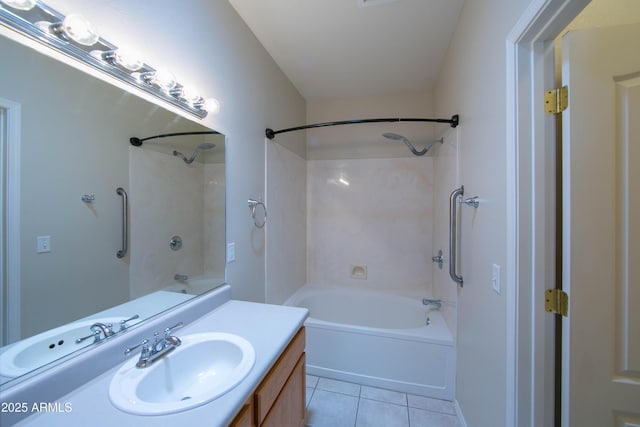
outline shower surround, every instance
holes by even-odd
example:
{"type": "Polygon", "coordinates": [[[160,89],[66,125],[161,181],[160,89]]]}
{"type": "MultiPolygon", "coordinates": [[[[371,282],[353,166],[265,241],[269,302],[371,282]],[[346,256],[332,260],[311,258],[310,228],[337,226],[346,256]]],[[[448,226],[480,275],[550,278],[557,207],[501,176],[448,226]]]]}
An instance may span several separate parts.
{"type": "Polygon", "coordinates": [[[360,287],[404,293],[431,295],[432,283],[433,187],[433,163],[430,157],[412,158],[329,160],[311,160],[307,162],[307,197],[308,283],[315,285],[360,287]]]}
{"type": "Polygon", "coordinates": [[[225,190],[225,167],[223,163],[204,164],[196,162],[188,166],[179,158],[166,154],[142,148],[130,148],[130,190],[131,241],[136,243],[131,245],[130,292],[132,299],[163,288],[173,283],[175,273],[185,274],[191,277],[205,275],[224,277],[224,247],[225,231],[224,212],[225,190]],[[179,251],[172,251],[168,244],[173,235],[180,235],[184,243],[179,251]]]}

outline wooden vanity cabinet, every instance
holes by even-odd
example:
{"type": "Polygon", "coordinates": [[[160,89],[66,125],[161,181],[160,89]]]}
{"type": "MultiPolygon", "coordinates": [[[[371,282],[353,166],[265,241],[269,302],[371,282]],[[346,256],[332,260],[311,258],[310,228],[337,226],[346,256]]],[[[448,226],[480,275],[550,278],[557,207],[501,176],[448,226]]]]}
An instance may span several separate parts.
{"type": "Polygon", "coordinates": [[[231,424],[232,427],[299,427],[304,425],[306,400],[305,395],[306,391],[305,378],[305,331],[303,326],[297,333],[264,379],[257,388],[231,424]]]}

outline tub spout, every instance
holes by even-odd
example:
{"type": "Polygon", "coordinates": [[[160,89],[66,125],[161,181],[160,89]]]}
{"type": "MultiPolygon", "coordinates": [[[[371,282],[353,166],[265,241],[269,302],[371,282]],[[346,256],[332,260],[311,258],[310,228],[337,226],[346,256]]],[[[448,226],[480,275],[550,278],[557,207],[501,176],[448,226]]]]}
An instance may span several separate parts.
{"type": "Polygon", "coordinates": [[[437,309],[441,308],[442,304],[442,301],[438,299],[439,300],[434,299],[430,299],[424,298],[422,302],[423,302],[423,304],[428,306],[432,306],[437,309]]]}

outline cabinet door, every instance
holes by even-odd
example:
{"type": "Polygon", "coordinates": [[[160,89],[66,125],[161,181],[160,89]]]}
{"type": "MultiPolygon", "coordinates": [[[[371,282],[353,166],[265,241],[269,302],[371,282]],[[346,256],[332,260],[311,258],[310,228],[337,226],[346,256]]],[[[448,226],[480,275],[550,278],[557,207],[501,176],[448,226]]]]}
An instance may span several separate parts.
{"type": "MultiPolygon", "coordinates": [[[[287,380],[291,377],[291,374],[295,369],[304,351],[305,345],[305,331],[302,327],[285,350],[274,366],[258,388],[255,394],[254,404],[256,415],[256,421],[258,425],[262,425],[265,418],[282,392],[286,385],[287,380]]],[[[284,424],[278,427],[287,427],[291,424],[284,424]]],[[[302,395],[304,398],[304,389],[302,395]]]]}
{"type": "Polygon", "coordinates": [[[254,427],[255,425],[253,422],[253,410],[252,399],[249,400],[243,407],[240,412],[235,418],[229,426],[230,427],[254,427]]]}
{"type": "Polygon", "coordinates": [[[305,395],[306,391],[305,382],[305,354],[303,353],[285,384],[283,388],[264,421],[261,427],[298,427],[303,426],[305,417],[305,408],[306,404],[305,395]]]}

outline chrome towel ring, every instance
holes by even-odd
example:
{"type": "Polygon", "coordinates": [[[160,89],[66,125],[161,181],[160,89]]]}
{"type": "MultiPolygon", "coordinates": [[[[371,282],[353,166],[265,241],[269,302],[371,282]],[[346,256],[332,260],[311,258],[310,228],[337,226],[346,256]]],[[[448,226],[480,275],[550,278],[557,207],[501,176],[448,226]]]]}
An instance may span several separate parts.
{"type": "Polygon", "coordinates": [[[260,200],[248,199],[248,204],[254,224],[258,228],[262,228],[265,226],[267,218],[267,210],[265,204],[260,200]],[[262,220],[257,219],[257,206],[261,206],[263,211],[263,216],[262,220]]]}

